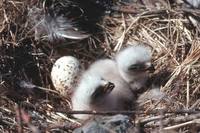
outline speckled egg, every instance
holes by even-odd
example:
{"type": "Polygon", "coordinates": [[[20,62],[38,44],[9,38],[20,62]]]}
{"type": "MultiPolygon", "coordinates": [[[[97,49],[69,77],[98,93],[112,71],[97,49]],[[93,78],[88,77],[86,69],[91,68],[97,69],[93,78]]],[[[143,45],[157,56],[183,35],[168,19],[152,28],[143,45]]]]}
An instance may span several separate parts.
{"type": "Polygon", "coordinates": [[[51,74],[51,78],[54,86],[57,91],[63,96],[67,96],[71,94],[73,90],[77,85],[78,79],[80,75],[81,71],[81,67],[79,62],[75,57],[71,56],[64,56],[60,58],[59,58],[54,64],[52,68],[51,74]]]}

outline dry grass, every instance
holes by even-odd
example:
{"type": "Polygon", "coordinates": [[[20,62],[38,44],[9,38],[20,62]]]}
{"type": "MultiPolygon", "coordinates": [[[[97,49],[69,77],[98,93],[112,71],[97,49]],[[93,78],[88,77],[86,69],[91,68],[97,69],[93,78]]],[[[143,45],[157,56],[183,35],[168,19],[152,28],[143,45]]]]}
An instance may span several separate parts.
{"type": "MultiPolygon", "coordinates": [[[[128,43],[131,44],[137,41],[146,43],[153,48],[153,61],[156,67],[154,75],[156,78],[154,82],[158,82],[163,92],[165,92],[170,99],[170,103],[163,100],[154,102],[150,101],[145,104],[143,111],[147,114],[138,114],[135,121],[145,123],[144,129],[149,132],[153,131],[154,127],[161,128],[165,131],[173,129],[178,132],[192,132],[197,130],[194,125],[199,122],[199,112],[173,113],[160,112],[151,114],[151,112],[160,109],[167,111],[173,111],[191,109],[199,110],[200,106],[199,95],[200,97],[200,44],[199,23],[194,23],[189,16],[194,16],[199,17],[200,13],[199,10],[185,8],[179,5],[169,5],[168,3],[162,6],[150,8],[146,8],[145,5],[132,5],[118,9],[119,12],[109,16],[105,16],[103,25],[99,25],[105,30],[103,34],[96,35],[89,38],[76,44],[51,44],[45,41],[34,41],[34,33],[31,32],[26,19],[28,2],[23,0],[13,0],[7,1],[1,0],[0,5],[0,93],[0,132],[28,132],[33,131],[37,132],[37,128],[43,131],[47,131],[64,130],[70,132],[80,124],[72,118],[67,113],[70,109],[70,100],[62,97],[57,93],[51,92],[54,90],[50,78],[50,72],[53,62],[62,55],[73,55],[80,59],[86,67],[93,61],[99,58],[107,57],[111,57],[118,51],[128,43]],[[20,81],[28,81],[40,87],[30,88],[22,88],[18,85],[20,81]],[[156,123],[149,122],[149,119],[154,122],[156,123]],[[27,113],[21,110],[25,110],[27,113]]],[[[31,5],[35,2],[31,0],[31,5]]]]}

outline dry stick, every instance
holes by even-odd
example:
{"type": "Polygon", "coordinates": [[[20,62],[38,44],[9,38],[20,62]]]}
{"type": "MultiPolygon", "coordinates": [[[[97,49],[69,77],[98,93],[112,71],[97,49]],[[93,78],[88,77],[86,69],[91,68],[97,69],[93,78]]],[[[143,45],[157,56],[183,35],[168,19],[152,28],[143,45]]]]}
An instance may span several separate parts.
{"type": "MultiPolygon", "coordinates": [[[[162,121],[164,127],[165,124],[165,126],[170,124],[171,123],[177,123],[189,121],[196,119],[199,119],[200,117],[200,113],[196,114],[193,114],[185,116],[179,116],[174,118],[170,117],[167,119],[162,121]]],[[[146,124],[146,127],[158,127],[160,124],[156,122],[155,124],[155,122],[153,123],[146,124]]]]}
{"type": "Polygon", "coordinates": [[[192,93],[192,95],[193,97],[198,90],[199,92],[200,87],[200,83],[194,90],[192,93]]]}
{"type": "Polygon", "coordinates": [[[194,104],[190,107],[190,109],[194,109],[196,107],[200,104],[200,99],[199,99],[197,100],[196,100],[194,104]]]}
{"type": "Polygon", "coordinates": [[[17,125],[17,121],[16,123],[15,119],[10,118],[6,116],[2,116],[4,115],[0,112],[0,123],[3,125],[7,125],[12,126],[10,125],[15,126],[17,125]]]}
{"type": "Polygon", "coordinates": [[[162,112],[166,114],[167,113],[182,114],[186,113],[189,114],[200,114],[200,111],[190,110],[183,110],[169,111],[160,109],[160,110],[151,111],[151,112],[135,111],[97,111],[99,112],[95,111],[88,111],[84,110],[80,111],[73,110],[75,111],[69,111],[55,110],[58,112],[68,114],[68,115],[73,114],[83,114],[98,115],[110,115],[121,114],[125,115],[138,114],[147,114],[145,115],[152,114],[156,114],[162,112]]]}
{"type": "Polygon", "coordinates": [[[160,102],[161,104],[161,100],[162,101],[164,97],[161,98],[161,99],[156,102],[156,103],[149,107],[147,109],[145,112],[148,112],[154,108],[156,108],[156,107],[160,102]],[[152,106],[153,106],[153,107],[152,108],[152,106]]]}
{"type": "Polygon", "coordinates": [[[200,119],[197,119],[183,123],[172,126],[164,128],[162,129],[165,130],[171,130],[179,128],[185,126],[192,124],[200,124],[200,119]]]}
{"type": "Polygon", "coordinates": [[[120,50],[125,38],[126,32],[126,25],[124,15],[122,14],[123,21],[122,26],[123,26],[123,30],[122,34],[118,39],[118,41],[114,49],[114,51],[119,51],[120,50]]]}
{"type": "Polygon", "coordinates": [[[46,88],[35,85],[29,82],[24,81],[20,81],[19,86],[23,88],[26,88],[31,89],[36,88],[47,92],[51,92],[57,94],[59,93],[57,91],[46,88]]]}
{"type": "MultiPolygon", "coordinates": [[[[115,7],[111,9],[114,11],[119,11],[117,12],[127,13],[138,14],[138,12],[136,10],[132,9],[125,9],[124,7],[129,7],[127,6],[123,6],[123,8],[122,9],[119,5],[119,7],[115,7]]],[[[162,10],[157,10],[145,11],[140,14],[142,15],[147,15],[156,14],[160,14],[169,12],[169,9],[160,9],[162,10]]]]}
{"type": "MultiPolygon", "coordinates": [[[[170,53],[168,54],[172,57],[173,61],[177,64],[175,65],[180,65],[179,62],[178,62],[170,51],[171,50],[168,50],[166,46],[164,46],[159,40],[159,44],[160,44],[163,49],[164,47],[164,50],[168,53],[170,53]]],[[[144,25],[143,26],[144,28],[156,36],[160,39],[164,41],[165,41],[163,38],[154,31],[144,25]]]]}
{"type": "MultiPolygon", "coordinates": [[[[144,10],[143,13],[140,14],[144,15],[159,14],[167,13],[172,12],[182,13],[186,12],[200,14],[200,11],[198,10],[186,8],[178,9],[174,10],[167,8],[168,9],[153,10],[150,11],[144,10]]],[[[119,6],[117,7],[113,7],[112,10],[115,11],[121,12],[123,13],[138,14],[140,13],[135,10],[130,8],[128,9],[125,8],[130,6],[119,6]]]]}
{"type": "Polygon", "coordinates": [[[147,123],[154,121],[158,121],[158,120],[166,118],[168,116],[159,115],[157,116],[143,119],[138,121],[137,123],[139,123],[143,125],[145,125],[147,123]]]}
{"type": "Polygon", "coordinates": [[[48,131],[49,130],[57,128],[68,129],[75,130],[73,129],[80,127],[81,125],[81,124],[66,122],[64,123],[60,123],[52,124],[48,127],[48,131]]]}
{"type": "Polygon", "coordinates": [[[187,92],[186,99],[186,108],[189,109],[190,96],[189,89],[189,77],[190,67],[189,67],[186,73],[187,79],[186,84],[187,82],[187,86],[186,91],[187,92]]]}

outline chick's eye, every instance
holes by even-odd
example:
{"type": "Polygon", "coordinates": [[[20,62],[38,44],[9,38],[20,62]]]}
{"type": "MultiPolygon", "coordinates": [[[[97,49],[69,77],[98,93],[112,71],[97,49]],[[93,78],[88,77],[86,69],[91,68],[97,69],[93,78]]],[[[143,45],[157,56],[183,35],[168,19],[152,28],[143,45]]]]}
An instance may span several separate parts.
{"type": "Polygon", "coordinates": [[[140,64],[133,64],[135,65],[131,65],[128,69],[129,70],[143,70],[145,68],[144,65],[140,64]]]}

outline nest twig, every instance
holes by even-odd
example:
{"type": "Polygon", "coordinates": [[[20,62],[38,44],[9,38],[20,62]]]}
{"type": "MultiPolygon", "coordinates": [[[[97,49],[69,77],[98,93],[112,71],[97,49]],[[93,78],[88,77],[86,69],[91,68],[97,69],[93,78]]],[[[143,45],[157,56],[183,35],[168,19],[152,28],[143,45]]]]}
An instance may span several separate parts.
{"type": "MultiPolygon", "coordinates": [[[[143,125],[145,130],[151,132],[155,127],[164,130],[172,130],[187,131],[194,125],[199,123],[199,114],[198,110],[200,106],[199,96],[200,92],[200,88],[199,84],[200,78],[200,38],[199,15],[200,13],[198,9],[190,9],[178,4],[171,4],[168,2],[162,2],[156,5],[149,3],[137,3],[130,5],[118,4],[112,8],[112,15],[104,17],[103,24],[98,25],[104,30],[102,34],[97,34],[85,40],[73,43],[53,44],[43,40],[36,41],[34,33],[27,19],[27,14],[29,5],[37,6],[38,1],[31,1],[31,5],[28,1],[22,0],[18,1],[14,0],[9,1],[1,0],[0,5],[0,78],[0,132],[19,132],[26,132],[31,131],[35,132],[44,131],[52,131],[56,129],[69,132],[81,125],[70,115],[75,114],[108,115],[115,114],[136,114],[134,120],[143,125]],[[153,48],[153,63],[155,64],[156,70],[154,74],[160,80],[151,82],[159,82],[160,88],[173,102],[169,105],[164,101],[155,102],[150,100],[142,105],[141,111],[116,111],[110,112],[78,111],[71,111],[70,97],[64,98],[57,93],[54,88],[51,81],[50,74],[51,68],[56,59],[64,55],[71,55],[75,56],[82,61],[86,69],[92,61],[105,57],[113,57],[117,51],[129,44],[133,44],[136,41],[146,43],[153,48]],[[168,73],[168,75],[162,75],[159,73],[168,73]],[[19,84],[21,81],[29,84],[19,84]],[[16,109],[16,105],[21,108],[16,109]]],[[[192,131],[198,131],[197,128],[192,131]]]]}

